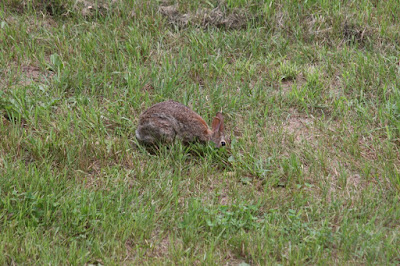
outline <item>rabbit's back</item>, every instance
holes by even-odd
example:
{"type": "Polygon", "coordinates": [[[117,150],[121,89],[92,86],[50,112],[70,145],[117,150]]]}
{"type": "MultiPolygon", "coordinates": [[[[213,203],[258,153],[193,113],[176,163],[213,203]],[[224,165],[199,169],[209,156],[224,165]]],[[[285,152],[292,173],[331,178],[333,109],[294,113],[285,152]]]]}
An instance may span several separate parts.
{"type": "Polygon", "coordinates": [[[186,142],[192,142],[197,140],[201,142],[209,141],[211,132],[208,128],[207,123],[195,112],[186,106],[178,102],[172,101],[167,101],[159,103],[152,106],[143,113],[142,114],[139,119],[139,125],[136,131],[136,136],[139,141],[149,144],[153,144],[156,142],[161,141],[172,142],[177,137],[186,142]]]}

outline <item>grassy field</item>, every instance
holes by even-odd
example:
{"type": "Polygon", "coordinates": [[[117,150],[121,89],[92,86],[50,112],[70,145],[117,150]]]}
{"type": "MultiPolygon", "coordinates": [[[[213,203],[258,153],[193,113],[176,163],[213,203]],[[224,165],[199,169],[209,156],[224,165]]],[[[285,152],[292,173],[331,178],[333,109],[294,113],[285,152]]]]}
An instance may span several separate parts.
{"type": "Polygon", "coordinates": [[[207,265],[324,264],[400,264],[400,259],[400,4],[395,0],[328,1],[260,0],[105,1],[59,0],[34,1],[2,0],[0,8],[0,264],[78,264],[203,264],[207,265]],[[137,143],[134,133],[140,113],[153,104],[168,99],[177,100],[191,107],[208,121],[222,108],[225,115],[226,130],[231,140],[229,149],[216,150],[212,147],[196,145],[187,148],[178,142],[151,155],[137,143]]]}

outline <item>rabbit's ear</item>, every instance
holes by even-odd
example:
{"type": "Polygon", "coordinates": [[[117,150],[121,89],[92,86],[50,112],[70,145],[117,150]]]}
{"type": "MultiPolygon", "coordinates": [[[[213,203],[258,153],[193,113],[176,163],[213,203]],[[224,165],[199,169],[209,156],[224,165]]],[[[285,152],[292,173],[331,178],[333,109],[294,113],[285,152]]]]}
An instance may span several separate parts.
{"type": "Polygon", "coordinates": [[[219,131],[219,130],[221,123],[220,119],[216,117],[214,117],[212,123],[212,131],[219,131]]]}
{"type": "Polygon", "coordinates": [[[212,129],[215,133],[217,131],[222,132],[224,131],[223,118],[222,113],[218,112],[214,118],[212,122],[212,129]]]}

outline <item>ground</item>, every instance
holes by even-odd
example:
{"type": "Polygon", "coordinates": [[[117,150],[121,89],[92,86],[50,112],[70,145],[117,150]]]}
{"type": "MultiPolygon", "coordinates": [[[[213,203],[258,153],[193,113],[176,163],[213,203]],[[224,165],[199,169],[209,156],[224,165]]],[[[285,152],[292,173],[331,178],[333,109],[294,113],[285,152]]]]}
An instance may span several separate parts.
{"type": "Polygon", "coordinates": [[[214,264],[221,265],[310,264],[398,264],[400,260],[399,246],[400,192],[400,106],[399,75],[400,7],[396,1],[266,1],[254,0],[226,1],[124,1],[120,0],[78,1],[67,0],[25,1],[5,0],[0,5],[0,230],[0,264],[214,264]],[[230,147],[217,150],[210,145],[184,145],[178,142],[151,152],[137,142],[135,135],[139,114],[152,105],[169,98],[189,106],[210,123],[216,112],[223,110],[230,147]]]}

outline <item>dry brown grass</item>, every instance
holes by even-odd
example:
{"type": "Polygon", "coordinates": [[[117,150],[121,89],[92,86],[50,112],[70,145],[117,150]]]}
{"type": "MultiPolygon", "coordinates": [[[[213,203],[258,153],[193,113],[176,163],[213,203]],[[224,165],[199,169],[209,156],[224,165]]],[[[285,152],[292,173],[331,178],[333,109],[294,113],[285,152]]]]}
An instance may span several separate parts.
{"type": "Polygon", "coordinates": [[[246,14],[246,10],[233,10],[228,14],[222,9],[219,6],[213,9],[207,8],[200,8],[195,12],[181,13],[179,10],[179,4],[174,4],[176,5],[162,6],[159,7],[159,11],[162,15],[166,17],[170,23],[179,27],[186,27],[189,23],[201,27],[213,27],[229,29],[239,29],[245,27],[249,18],[249,14],[246,14]]]}

